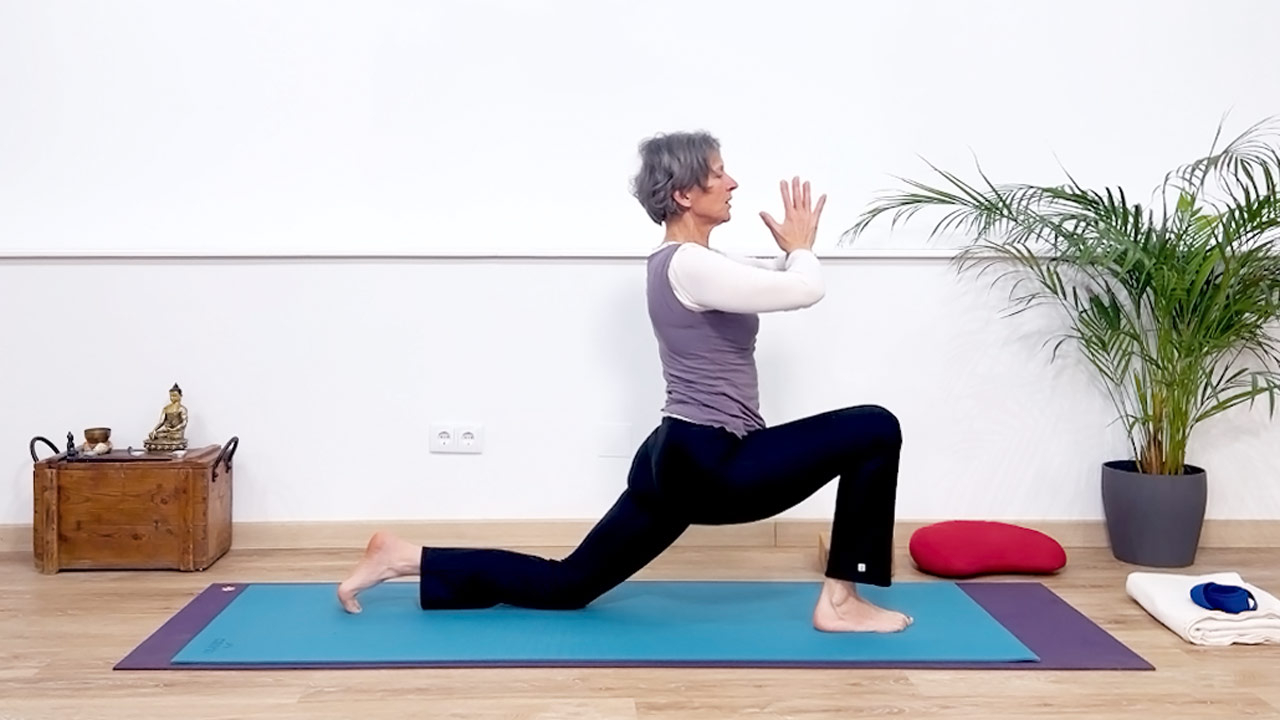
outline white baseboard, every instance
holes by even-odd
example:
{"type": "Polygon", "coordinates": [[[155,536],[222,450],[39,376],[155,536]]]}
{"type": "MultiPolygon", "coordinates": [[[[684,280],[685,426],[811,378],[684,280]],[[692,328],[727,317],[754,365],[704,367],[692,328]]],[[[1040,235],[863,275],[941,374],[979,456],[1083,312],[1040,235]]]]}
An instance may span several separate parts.
{"type": "MultiPolygon", "coordinates": [[[[571,547],[579,543],[595,522],[590,520],[514,520],[491,521],[449,520],[441,521],[404,521],[238,522],[233,525],[233,549],[362,548],[375,530],[388,529],[415,543],[438,546],[571,547]]],[[[816,547],[822,534],[830,530],[830,520],[778,519],[740,525],[690,528],[677,542],[676,547],[816,547]]],[[[1220,548],[1280,548],[1280,520],[1246,520],[1212,519],[1205,522],[1200,546],[1220,548]]],[[[1067,547],[1108,547],[1105,528],[1101,520],[1010,520],[1006,522],[1040,530],[1067,547]]],[[[32,525],[0,525],[0,552],[32,552],[32,525]]],[[[913,531],[934,521],[899,521],[895,535],[898,546],[905,547],[913,531]]]]}

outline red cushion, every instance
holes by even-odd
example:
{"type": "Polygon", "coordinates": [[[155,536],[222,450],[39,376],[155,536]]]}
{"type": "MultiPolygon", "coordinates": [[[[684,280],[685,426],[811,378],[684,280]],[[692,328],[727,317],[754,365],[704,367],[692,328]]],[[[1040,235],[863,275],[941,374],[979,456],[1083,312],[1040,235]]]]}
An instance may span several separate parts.
{"type": "Polygon", "coordinates": [[[1066,553],[1059,543],[1042,532],[1001,522],[957,520],[941,522],[920,528],[910,537],[909,552],[920,571],[943,577],[970,577],[986,574],[1050,574],[1066,565],[1066,553]]]}

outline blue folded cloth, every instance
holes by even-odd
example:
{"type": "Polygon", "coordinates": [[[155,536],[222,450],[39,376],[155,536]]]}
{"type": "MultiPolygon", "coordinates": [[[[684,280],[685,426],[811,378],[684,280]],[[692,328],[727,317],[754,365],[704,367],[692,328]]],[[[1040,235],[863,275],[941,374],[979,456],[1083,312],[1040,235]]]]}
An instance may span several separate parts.
{"type": "Polygon", "coordinates": [[[1233,585],[1221,584],[1213,582],[1205,582],[1193,586],[1190,591],[1191,598],[1198,606],[1211,610],[1217,610],[1233,614],[1256,609],[1257,602],[1252,593],[1245,588],[1233,585]]]}

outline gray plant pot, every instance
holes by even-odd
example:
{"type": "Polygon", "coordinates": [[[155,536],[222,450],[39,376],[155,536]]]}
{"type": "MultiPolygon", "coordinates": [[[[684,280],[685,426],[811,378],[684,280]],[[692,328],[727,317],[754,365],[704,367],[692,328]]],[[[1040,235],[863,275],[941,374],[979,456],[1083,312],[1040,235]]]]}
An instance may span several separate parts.
{"type": "Polygon", "coordinates": [[[1136,462],[1130,460],[1105,462],[1102,467],[1101,486],[1106,525],[1113,555],[1121,561],[1137,565],[1159,567],[1185,567],[1194,563],[1200,539],[1207,502],[1207,476],[1204,469],[1188,464],[1182,475],[1157,475],[1138,472],[1136,462]]]}

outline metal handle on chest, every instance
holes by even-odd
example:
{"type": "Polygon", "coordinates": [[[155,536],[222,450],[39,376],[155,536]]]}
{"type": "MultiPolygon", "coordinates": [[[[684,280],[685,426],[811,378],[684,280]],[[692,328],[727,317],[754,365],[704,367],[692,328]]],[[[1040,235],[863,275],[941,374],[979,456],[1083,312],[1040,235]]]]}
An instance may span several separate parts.
{"type": "Polygon", "coordinates": [[[216,482],[219,467],[225,462],[228,472],[232,470],[232,461],[238,446],[239,441],[238,436],[233,436],[221,449],[213,465],[212,474],[212,481],[216,482]]]}
{"type": "Polygon", "coordinates": [[[34,436],[29,443],[29,451],[33,462],[39,462],[39,457],[37,456],[35,447],[37,442],[42,442],[54,451],[55,455],[62,452],[58,447],[47,438],[40,436],[34,436]]]}

